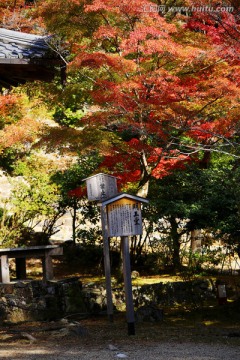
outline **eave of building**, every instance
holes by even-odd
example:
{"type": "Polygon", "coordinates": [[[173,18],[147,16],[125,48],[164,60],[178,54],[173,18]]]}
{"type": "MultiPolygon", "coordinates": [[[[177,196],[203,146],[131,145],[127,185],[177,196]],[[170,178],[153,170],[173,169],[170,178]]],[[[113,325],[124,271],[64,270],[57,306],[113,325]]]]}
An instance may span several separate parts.
{"type": "Polygon", "coordinates": [[[63,65],[63,62],[60,58],[50,47],[48,43],[50,36],[41,36],[4,29],[0,29],[0,87],[3,87],[7,88],[23,84],[28,81],[40,80],[45,81],[50,81],[54,78],[55,72],[55,65],[63,65]]]}

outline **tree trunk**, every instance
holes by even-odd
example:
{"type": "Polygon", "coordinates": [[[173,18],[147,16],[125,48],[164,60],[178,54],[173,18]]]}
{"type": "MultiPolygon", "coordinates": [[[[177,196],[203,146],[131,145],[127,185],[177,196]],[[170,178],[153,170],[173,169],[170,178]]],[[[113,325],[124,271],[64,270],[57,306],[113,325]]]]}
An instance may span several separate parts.
{"type": "Polygon", "coordinates": [[[191,248],[192,252],[194,252],[199,249],[201,249],[201,230],[197,229],[199,230],[193,230],[192,229],[190,238],[191,244],[191,248]]]}
{"type": "Polygon", "coordinates": [[[178,233],[178,225],[176,220],[175,217],[170,217],[169,221],[171,225],[171,237],[173,246],[172,250],[173,260],[173,267],[174,271],[180,270],[181,269],[180,252],[180,242],[181,234],[178,233]]]}
{"type": "Polygon", "coordinates": [[[142,197],[145,198],[147,197],[149,189],[149,179],[151,172],[151,170],[149,166],[148,165],[145,153],[146,152],[142,151],[140,161],[141,175],[141,179],[139,183],[139,187],[138,190],[137,195],[142,197]]]}
{"type": "Polygon", "coordinates": [[[78,200],[74,199],[73,209],[72,224],[72,233],[73,243],[76,244],[76,228],[77,212],[77,201],[78,200]]]}

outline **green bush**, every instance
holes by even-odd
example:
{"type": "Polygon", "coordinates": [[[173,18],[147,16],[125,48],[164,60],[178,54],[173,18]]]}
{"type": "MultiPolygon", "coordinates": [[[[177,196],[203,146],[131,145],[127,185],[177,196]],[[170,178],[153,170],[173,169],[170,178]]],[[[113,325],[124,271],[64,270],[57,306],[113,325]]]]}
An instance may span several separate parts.
{"type": "Polygon", "coordinates": [[[69,108],[63,109],[65,108],[57,107],[53,115],[54,120],[61,125],[67,126],[69,127],[76,126],[79,122],[79,121],[84,114],[85,113],[81,110],[77,109],[78,110],[73,110],[69,108]]]}

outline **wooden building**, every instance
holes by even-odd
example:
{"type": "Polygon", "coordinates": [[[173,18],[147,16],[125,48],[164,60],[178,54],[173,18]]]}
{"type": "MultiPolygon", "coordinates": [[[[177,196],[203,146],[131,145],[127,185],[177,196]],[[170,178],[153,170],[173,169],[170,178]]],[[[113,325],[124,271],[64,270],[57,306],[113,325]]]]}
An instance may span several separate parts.
{"type": "Polygon", "coordinates": [[[60,68],[62,78],[64,77],[65,69],[65,63],[57,53],[49,44],[51,37],[47,36],[41,36],[0,28],[0,90],[4,88],[9,88],[23,84],[29,81],[39,80],[48,82],[51,81],[56,73],[56,65],[60,68]]]}

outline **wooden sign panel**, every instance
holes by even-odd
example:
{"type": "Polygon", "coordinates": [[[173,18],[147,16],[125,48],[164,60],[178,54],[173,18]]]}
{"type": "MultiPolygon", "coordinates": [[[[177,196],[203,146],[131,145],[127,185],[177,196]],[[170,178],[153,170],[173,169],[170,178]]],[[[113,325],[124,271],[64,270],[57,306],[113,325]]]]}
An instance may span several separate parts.
{"type": "Polygon", "coordinates": [[[108,205],[107,204],[108,224],[109,237],[125,236],[129,236],[138,235],[142,234],[142,226],[141,207],[141,203],[133,200],[127,199],[122,199],[108,205]]]}
{"type": "Polygon", "coordinates": [[[93,201],[102,201],[113,196],[117,194],[117,182],[115,177],[104,174],[98,174],[96,175],[86,179],[88,200],[93,201]]]}

